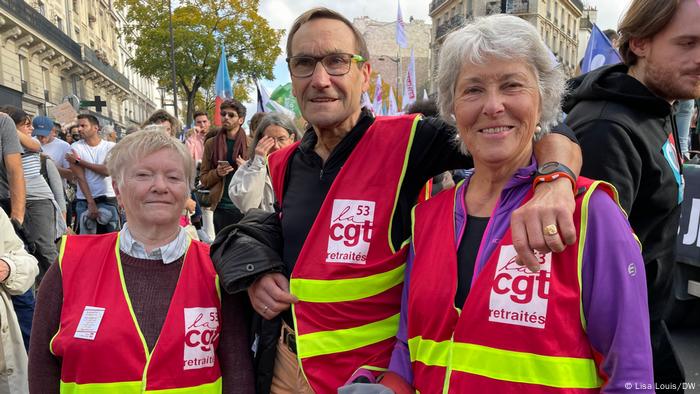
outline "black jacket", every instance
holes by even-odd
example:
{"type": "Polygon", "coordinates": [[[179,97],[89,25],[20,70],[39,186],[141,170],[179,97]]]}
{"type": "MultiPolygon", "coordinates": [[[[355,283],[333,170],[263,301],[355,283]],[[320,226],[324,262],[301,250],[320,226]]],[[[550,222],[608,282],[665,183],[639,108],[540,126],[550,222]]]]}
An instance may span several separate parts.
{"type": "MultiPolygon", "coordinates": [[[[279,256],[282,246],[281,229],[277,213],[271,213],[252,208],[240,222],[226,227],[220,231],[211,247],[210,255],[219,276],[221,287],[227,292],[232,294],[246,290],[258,276],[271,272],[283,272],[284,264],[279,256]]],[[[256,393],[269,393],[271,384],[277,343],[281,328],[281,317],[268,321],[255,312],[252,321],[253,342],[250,346],[253,350],[253,363],[256,374],[256,393]]]]}
{"type": "Polygon", "coordinates": [[[665,306],[670,294],[675,254],[676,237],[680,214],[679,195],[682,196],[680,147],[670,104],[652,92],[638,80],[628,75],[625,64],[601,68],[570,81],[572,91],[565,101],[564,109],[568,114],[566,122],[575,132],[583,153],[583,164],[581,175],[610,182],[617,188],[622,206],[629,216],[629,220],[642,245],[642,252],[646,269],[651,320],[663,319],[665,306]]]}

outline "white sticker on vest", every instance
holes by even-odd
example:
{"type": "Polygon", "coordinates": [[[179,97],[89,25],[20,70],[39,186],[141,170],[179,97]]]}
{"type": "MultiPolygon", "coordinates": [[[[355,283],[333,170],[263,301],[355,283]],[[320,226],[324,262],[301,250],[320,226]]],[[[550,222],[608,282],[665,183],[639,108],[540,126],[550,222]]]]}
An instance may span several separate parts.
{"type": "Polygon", "coordinates": [[[94,340],[105,312],[105,308],[90,306],[86,306],[82,314],[75,333],[74,338],[94,340]]]}
{"type": "Polygon", "coordinates": [[[183,370],[198,369],[208,367],[213,367],[215,362],[215,352],[214,343],[220,334],[219,319],[217,308],[212,307],[208,308],[184,308],[184,326],[185,332],[183,370]]]}
{"type": "Polygon", "coordinates": [[[366,264],[367,257],[373,232],[375,205],[374,201],[355,200],[335,199],[333,203],[333,209],[330,224],[326,263],[366,264]]]}
{"type": "Polygon", "coordinates": [[[544,328],[546,323],[548,299],[551,279],[551,252],[545,255],[535,252],[540,264],[540,269],[539,273],[533,273],[524,266],[519,266],[515,261],[516,252],[513,245],[505,245],[501,247],[496,270],[490,295],[489,308],[490,308],[489,321],[538,328],[544,328]]]}

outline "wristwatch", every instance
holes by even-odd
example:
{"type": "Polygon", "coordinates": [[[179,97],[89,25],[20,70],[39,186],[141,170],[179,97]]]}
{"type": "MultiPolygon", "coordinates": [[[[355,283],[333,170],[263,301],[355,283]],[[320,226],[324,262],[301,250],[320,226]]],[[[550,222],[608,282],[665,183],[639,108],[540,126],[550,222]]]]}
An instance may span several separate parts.
{"type": "Polygon", "coordinates": [[[570,168],[558,162],[547,162],[538,168],[533,183],[533,190],[539,183],[546,182],[550,182],[562,178],[566,178],[571,182],[574,193],[576,192],[576,176],[570,168]]]}

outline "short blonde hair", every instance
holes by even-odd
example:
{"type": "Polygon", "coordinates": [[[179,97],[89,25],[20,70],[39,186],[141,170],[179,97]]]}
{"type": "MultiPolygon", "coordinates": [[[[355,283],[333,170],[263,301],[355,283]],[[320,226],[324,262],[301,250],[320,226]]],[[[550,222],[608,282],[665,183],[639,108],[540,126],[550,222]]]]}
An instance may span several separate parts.
{"type": "Polygon", "coordinates": [[[164,133],[139,130],[126,136],[112,148],[107,158],[106,165],[109,173],[113,180],[119,187],[123,186],[124,176],[126,170],[132,163],[136,163],[147,156],[164,149],[168,149],[177,153],[181,158],[183,163],[186,183],[188,188],[188,195],[192,188],[195,175],[195,169],[194,160],[185,146],[181,141],[164,133]]]}

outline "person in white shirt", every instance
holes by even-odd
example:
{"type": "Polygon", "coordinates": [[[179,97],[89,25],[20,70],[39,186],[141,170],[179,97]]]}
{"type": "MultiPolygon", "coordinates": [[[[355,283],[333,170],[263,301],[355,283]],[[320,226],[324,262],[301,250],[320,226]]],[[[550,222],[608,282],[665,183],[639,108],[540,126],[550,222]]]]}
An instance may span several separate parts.
{"type": "Polygon", "coordinates": [[[69,153],[71,149],[70,144],[58,138],[57,137],[56,127],[54,127],[50,130],[48,135],[39,134],[35,135],[41,144],[42,153],[51,158],[55,164],[62,178],[67,179],[72,179],[73,175],[70,169],[70,166],[65,157],[67,153],[69,153]]]}
{"type": "Polygon", "coordinates": [[[99,133],[99,122],[95,116],[88,114],[79,114],[78,119],[78,129],[81,136],[81,140],[71,145],[71,151],[65,156],[78,183],[76,213],[79,226],[86,220],[93,220],[97,221],[96,233],[101,234],[118,230],[120,224],[117,200],[112,185],[112,181],[105,164],[107,156],[115,143],[101,139],[99,133]]]}

